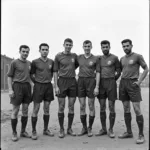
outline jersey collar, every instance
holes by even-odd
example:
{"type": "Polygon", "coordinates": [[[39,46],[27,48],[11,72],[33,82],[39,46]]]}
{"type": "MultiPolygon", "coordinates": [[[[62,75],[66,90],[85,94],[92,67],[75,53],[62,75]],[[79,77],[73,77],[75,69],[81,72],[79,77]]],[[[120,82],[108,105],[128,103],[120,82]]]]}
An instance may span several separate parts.
{"type": "Polygon", "coordinates": [[[39,59],[43,61],[43,62],[47,62],[48,60],[48,58],[45,60],[40,57],[39,59]]]}

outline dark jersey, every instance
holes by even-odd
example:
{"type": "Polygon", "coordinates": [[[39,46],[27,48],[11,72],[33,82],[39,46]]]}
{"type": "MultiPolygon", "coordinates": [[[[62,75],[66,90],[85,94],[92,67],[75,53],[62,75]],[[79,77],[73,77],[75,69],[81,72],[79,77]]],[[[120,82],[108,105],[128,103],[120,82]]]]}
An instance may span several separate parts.
{"type": "Polygon", "coordinates": [[[79,77],[94,77],[96,76],[96,72],[100,72],[100,65],[99,58],[91,54],[91,56],[87,58],[83,55],[85,54],[80,55],[78,56],[79,70],[79,77]]]}
{"type": "Polygon", "coordinates": [[[34,74],[35,76],[35,81],[41,83],[47,83],[51,82],[53,75],[53,68],[54,64],[53,60],[52,60],[48,58],[47,59],[46,63],[45,61],[44,61],[40,58],[33,60],[31,66],[31,74],[34,74]]]}
{"type": "Polygon", "coordinates": [[[65,54],[62,52],[61,52],[57,54],[55,58],[54,65],[54,72],[58,72],[58,75],[61,77],[74,77],[76,76],[75,71],[76,68],[78,67],[77,56],[75,53],[65,54]]]}
{"type": "Polygon", "coordinates": [[[21,83],[30,82],[30,74],[31,66],[31,62],[27,60],[25,61],[23,61],[19,59],[16,59],[12,61],[10,67],[10,68],[7,74],[9,76],[7,77],[12,77],[13,82],[19,82],[21,83]]]}
{"type": "Polygon", "coordinates": [[[120,60],[122,72],[122,78],[132,79],[137,78],[139,78],[139,71],[140,65],[143,69],[146,65],[147,67],[147,65],[142,55],[135,53],[131,53],[128,57],[128,55],[123,56],[120,60]]]}
{"type": "Polygon", "coordinates": [[[117,78],[120,76],[121,72],[120,63],[118,57],[112,54],[107,55],[109,56],[102,55],[104,56],[100,56],[100,62],[101,74],[101,78],[111,78],[115,77],[114,78],[116,77],[115,73],[117,72],[117,78]]]}

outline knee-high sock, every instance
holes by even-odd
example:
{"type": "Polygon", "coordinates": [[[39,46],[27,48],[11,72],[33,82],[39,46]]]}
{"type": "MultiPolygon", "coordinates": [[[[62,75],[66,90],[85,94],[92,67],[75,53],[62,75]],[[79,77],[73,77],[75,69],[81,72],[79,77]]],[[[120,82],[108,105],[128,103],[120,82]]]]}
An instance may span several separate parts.
{"type": "Polygon", "coordinates": [[[110,129],[114,129],[113,128],[115,121],[116,113],[110,113],[109,116],[110,125],[110,129]]]}
{"type": "Polygon", "coordinates": [[[86,116],[88,115],[80,115],[81,123],[82,121],[83,128],[87,129],[87,125],[86,116]]]}
{"type": "Polygon", "coordinates": [[[131,124],[131,122],[132,118],[131,113],[124,113],[125,122],[127,130],[128,133],[132,133],[131,124]]]}
{"type": "Polygon", "coordinates": [[[50,115],[43,115],[44,125],[44,130],[45,132],[48,128],[48,126],[50,115]]]}
{"type": "Polygon", "coordinates": [[[13,132],[14,133],[18,132],[16,130],[16,129],[18,121],[17,117],[16,119],[11,119],[11,124],[13,132]]]}
{"type": "Polygon", "coordinates": [[[139,115],[141,116],[136,116],[136,120],[139,128],[139,135],[144,135],[143,132],[144,120],[143,115],[139,115]]]}
{"type": "Polygon", "coordinates": [[[36,131],[37,118],[38,117],[33,117],[31,118],[32,126],[32,132],[35,131],[36,131]]]}
{"type": "Polygon", "coordinates": [[[58,113],[58,117],[59,123],[61,129],[64,129],[64,113],[58,113]]]}
{"type": "Polygon", "coordinates": [[[72,126],[73,121],[74,117],[74,114],[68,113],[68,128],[69,130],[72,126]]]}
{"type": "Polygon", "coordinates": [[[92,126],[94,122],[95,116],[90,116],[89,114],[89,128],[92,129],[92,126]]]}
{"type": "Polygon", "coordinates": [[[100,117],[101,121],[102,129],[106,130],[106,112],[104,111],[105,112],[100,112],[100,117]]]}
{"type": "Polygon", "coordinates": [[[26,127],[28,119],[28,116],[22,116],[21,119],[22,127],[21,128],[21,132],[25,132],[26,127]]]}

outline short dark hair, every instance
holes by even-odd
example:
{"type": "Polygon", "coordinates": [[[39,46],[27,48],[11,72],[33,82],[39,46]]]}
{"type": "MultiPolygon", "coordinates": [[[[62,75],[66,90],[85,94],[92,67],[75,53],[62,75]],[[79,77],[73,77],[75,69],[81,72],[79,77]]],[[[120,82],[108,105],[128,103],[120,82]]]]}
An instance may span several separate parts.
{"type": "Polygon", "coordinates": [[[86,40],[83,42],[83,46],[85,44],[89,44],[89,42],[92,46],[92,42],[90,40],[86,40]]]}
{"type": "Polygon", "coordinates": [[[29,46],[25,45],[21,45],[19,48],[19,50],[20,52],[22,48],[27,49],[28,48],[30,50],[29,46]]]}
{"type": "Polygon", "coordinates": [[[47,46],[49,49],[49,45],[46,43],[42,43],[39,45],[39,49],[41,49],[42,46],[47,46]]]}
{"type": "Polygon", "coordinates": [[[130,44],[131,45],[132,45],[132,41],[129,39],[125,39],[121,42],[122,44],[125,43],[129,42],[130,44]]]}
{"type": "Polygon", "coordinates": [[[108,44],[110,47],[110,42],[108,40],[105,40],[101,41],[101,46],[104,44],[108,44]]]}
{"type": "Polygon", "coordinates": [[[64,45],[66,41],[67,42],[68,42],[73,44],[73,40],[69,38],[66,38],[64,41],[64,45]]]}

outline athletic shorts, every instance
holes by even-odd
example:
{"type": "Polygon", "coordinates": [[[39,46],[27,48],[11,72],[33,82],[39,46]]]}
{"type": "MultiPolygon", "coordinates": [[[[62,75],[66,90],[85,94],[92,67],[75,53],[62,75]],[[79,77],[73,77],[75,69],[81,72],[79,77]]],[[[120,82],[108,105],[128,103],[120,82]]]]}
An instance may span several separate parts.
{"type": "Polygon", "coordinates": [[[56,96],[58,96],[60,98],[65,98],[66,96],[71,97],[76,97],[77,95],[77,83],[76,78],[72,77],[74,78],[63,77],[59,77],[58,81],[58,85],[60,92],[60,94],[56,96]]]}
{"type": "Polygon", "coordinates": [[[96,84],[96,79],[95,78],[85,77],[79,77],[78,82],[78,97],[80,98],[85,97],[92,98],[96,97],[94,95],[94,91],[96,84]]]}
{"type": "Polygon", "coordinates": [[[122,101],[127,101],[131,100],[133,102],[138,102],[142,101],[141,92],[141,90],[139,86],[135,84],[132,83],[139,81],[137,80],[139,79],[121,79],[119,87],[119,99],[122,101]]]}
{"type": "Polygon", "coordinates": [[[11,99],[10,103],[16,106],[18,106],[22,104],[22,103],[25,104],[29,104],[31,101],[31,87],[30,83],[26,82],[27,83],[14,82],[12,86],[12,88],[14,92],[14,97],[12,98],[11,99]]]}
{"type": "Polygon", "coordinates": [[[43,83],[35,82],[33,90],[33,93],[32,98],[33,102],[38,103],[42,103],[40,102],[45,101],[50,102],[54,100],[53,87],[52,83],[51,82],[49,83],[43,83]]]}
{"type": "Polygon", "coordinates": [[[116,80],[113,78],[101,78],[100,80],[99,91],[99,95],[96,97],[99,99],[105,99],[109,98],[107,99],[113,101],[117,99],[117,87],[116,80]]]}

